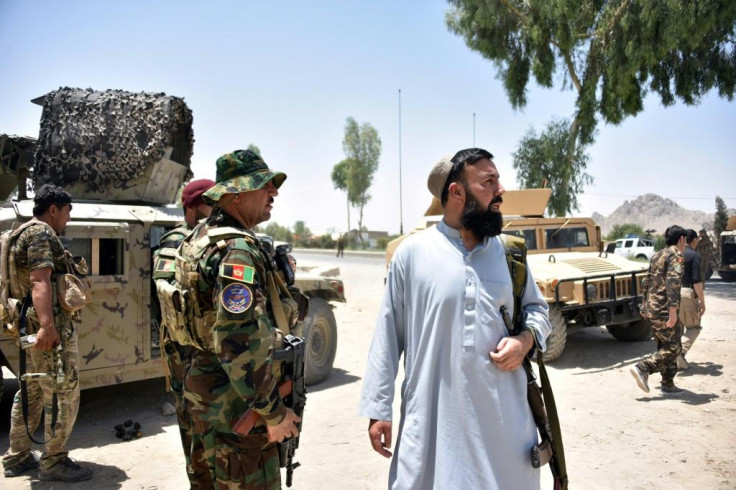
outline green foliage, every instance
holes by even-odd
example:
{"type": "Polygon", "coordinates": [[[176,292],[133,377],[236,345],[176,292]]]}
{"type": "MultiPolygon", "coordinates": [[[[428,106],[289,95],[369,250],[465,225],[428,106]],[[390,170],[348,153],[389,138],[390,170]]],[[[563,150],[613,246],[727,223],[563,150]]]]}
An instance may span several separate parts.
{"type": "Polygon", "coordinates": [[[292,245],[295,247],[308,247],[310,243],[311,239],[311,231],[306,226],[303,221],[296,221],[293,228],[293,240],[292,245]]]}
{"type": "Polygon", "coordinates": [[[664,236],[660,235],[657,235],[653,237],[654,247],[655,252],[660,250],[666,247],[666,241],[664,236]]]}
{"type": "Polygon", "coordinates": [[[329,234],[325,234],[318,237],[313,237],[310,245],[314,248],[329,249],[336,248],[336,241],[332,239],[332,238],[329,234]]]}
{"type": "MultiPolygon", "coordinates": [[[[346,121],[343,148],[346,158],[334,166],[331,176],[335,188],[347,192],[348,210],[350,205],[359,208],[358,229],[362,229],[363,211],[364,207],[370,200],[372,196],[368,192],[373,182],[373,177],[378,167],[382,145],[377,130],[368,123],[360,125],[350,116],[346,121]]],[[[349,220],[347,229],[350,229],[349,220]]]]}
{"type": "Polygon", "coordinates": [[[728,222],[728,216],[726,204],[720,196],[716,196],[715,203],[716,201],[716,211],[714,219],[714,233],[717,238],[720,237],[721,232],[722,232],[726,229],[728,222]]]}
{"type": "Polygon", "coordinates": [[[592,144],[599,119],[614,125],[642,111],[647,93],[657,94],[665,107],[679,100],[689,105],[699,104],[702,96],[712,90],[731,102],[736,92],[736,50],[734,44],[736,25],[736,3],[732,0],[669,0],[636,2],[629,0],[608,1],[590,0],[448,0],[452,7],[446,15],[448,29],[463,37],[468,47],[492,62],[503,84],[512,107],[519,110],[527,104],[527,86],[532,78],[541,86],[550,88],[557,84],[567,90],[574,89],[577,95],[569,131],[569,148],[562,161],[557,155],[555,175],[569,179],[568,192],[575,193],[580,184],[574,171],[578,153],[574,148],[592,144]]]}
{"type": "Polygon", "coordinates": [[[533,128],[529,129],[519,144],[518,150],[513,155],[513,166],[517,173],[517,180],[521,188],[542,188],[547,184],[553,191],[547,209],[550,214],[556,216],[564,216],[580,207],[576,195],[582,191],[583,186],[592,182],[592,177],[585,172],[589,158],[582,144],[574,149],[575,155],[571,162],[572,167],[564,164],[569,147],[570,122],[564,120],[553,120],[539,137],[533,128]]]}
{"type": "Polygon", "coordinates": [[[380,250],[386,250],[388,243],[389,243],[400,236],[401,235],[391,235],[393,236],[385,237],[381,237],[377,239],[377,244],[376,248],[380,250]]]}
{"type": "Polygon", "coordinates": [[[266,234],[270,236],[276,241],[282,241],[290,243],[293,243],[293,238],[292,233],[288,227],[281,226],[275,222],[268,222],[267,226],[260,226],[256,227],[256,231],[266,234]]]}
{"type": "Polygon", "coordinates": [[[645,237],[646,233],[644,229],[640,226],[635,224],[626,223],[619,225],[615,225],[609,234],[605,238],[605,240],[610,241],[614,241],[620,238],[623,238],[630,234],[636,236],[645,237]]]}

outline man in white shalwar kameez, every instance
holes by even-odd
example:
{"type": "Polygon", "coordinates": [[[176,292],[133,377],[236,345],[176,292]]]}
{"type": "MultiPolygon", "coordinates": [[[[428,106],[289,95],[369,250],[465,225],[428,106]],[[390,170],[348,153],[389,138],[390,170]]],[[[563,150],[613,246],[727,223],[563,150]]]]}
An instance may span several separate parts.
{"type": "Polygon", "coordinates": [[[527,402],[526,377],[520,363],[534,346],[543,351],[550,328],[547,305],[529,272],[522,302],[526,330],[510,338],[499,310],[504,305],[513,316],[512,286],[501,235],[502,218],[499,207],[504,191],[490,153],[479,149],[469,149],[437,162],[427,182],[431,192],[443,203],[444,219],[436,226],[409,236],[398,247],[390,263],[384,296],[368,358],[359,412],[370,419],[369,434],[373,448],[386,457],[391,457],[394,387],[400,356],[404,355],[405,378],[401,390],[401,420],[389,476],[389,489],[490,489],[510,490],[539,488],[539,470],[531,467],[530,450],[537,442],[537,431],[527,402]]]}

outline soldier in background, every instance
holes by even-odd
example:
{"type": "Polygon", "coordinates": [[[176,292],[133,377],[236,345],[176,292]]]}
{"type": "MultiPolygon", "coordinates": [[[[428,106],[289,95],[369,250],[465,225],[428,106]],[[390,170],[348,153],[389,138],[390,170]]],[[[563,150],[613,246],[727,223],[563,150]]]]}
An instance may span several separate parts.
{"type": "Polygon", "coordinates": [[[204,194],[205,201],[213,205],[212,215],[197,227],[178,250],[176,277],[183,289],[188,289],[193,306],[201,314],[192,322],[193,334],[199,343],[185,380],[184,396],[191,405],[195,436],[202,438],[210,475],[198,482],[201,488],[279,489],[280,485],[279,457],[275,443],[298,434],[297,424],[301,419],[285,406],[278,391],[278,372],[272,358],[276,343],[278,317],[274,318],[275,310],[283,311],[289,326],[296,325],[296,308],[288,309],[274,303],[273,270],[271,259],[261,248],[253,230],[256,225],[269,219],[275,196],[287,175],[270,170],[261,157],[248,150],[238,150],[217,159],[216,185],[204,194]],[[261,418],[246,437],[233,433],[233,425],[249,410],[255,411],[261,418]]]}
{"type": "Polygon", "coordinates": [[[678,318],[684,259],[683,254],[686,244],[686,232],[682,227],[675,225],[668,228],[665,233],[666,247],[655,254],[651,259],[645,288],[643,292],[642,315],[651,322],[652,332],[657,344],[657,352],[629,369],[638,385],[645,392],[649,393],[648,376],[659,371],[662,377],[661,390],[664,395],[679,395],[684,391],[674,385],[674,378],[677,372],[676,360],[681,351],[681,339],[683,327],[678,318]]]}
{"type": "Polygon", "coordinates": [[[705,282],[709,276],[709,268],[712,273],[711,262],[713,258],[713,244],[704,228],[699,231],[699,239],[696,250],[700,255],[701,260],[700,263],[700,276],[703,283],[703,287],[705,287],[705,282]]]}
{"type": "Polygon", "coordinates": [[[680,320],[685,330],[682,339],[682,351],[677,360],[678,368],[685,370],[690,367],[685,357],[686,354],[692,346],[702,330],[701,323],[701,318],[705,311],[704,288],[704,277],[700,275],[702,270],[700,254],[696,250],[698,243],[698,235],[693,229],[688,229],[686,238],[687,244],[684,253],[684,266],[682,278],[680,320]]]}
{"type": "Polygon", "coordinates": [[[345,242],[344,235],[340,234],[337,240],[337,257],[343,257],[344,255],[344,250],[345,242]]]}
{"type": "MultiPolygon", "coordinates": [[[[183,398],[183,381],[190,364],[193,346],[183,345],[173,340],[171,332],[162,326],[161,330],[163,351],[167,366],[167,371],[170,381],[170,388],[174,395],[178,424],[191,488],[197,488],[197,478],[194,471],[208,471],[206,465],[192,464],[192,459],[199,461],[202,457],[202,446],[198,440],[192,441],[191,416],[183,398]]],[[[182,191],[182,203],[185,221],[182,225],[170,231],[161,238],[159,247],[154,253],[154,279],[170,282],[174,279],[175,252],[182,242],[191,232],[200,220],[209,216],[212,208],[202,200],[202,194],[216,183],[208,179],[200,179],[189,182],[182,191]]]]}
{"type": "Polygon", "coordinates": [[[39,480],[76,482],[91,479],[93,470],[70,459],[66,447],[76,419],[80,401],[78,335],[73,315],[60,307],[53,282],[58,274],[74,273],[58,235],[66,228],[72,207],[70,194],[52,185],[43,185],[34,196],[33,218],[21,227],[18,236],[14,235],[10,252],[16,268],[10,271],[15,280],[11,279],[11,296],[16,299],[31,298],[27,316],[27,332],[36,334],[35,344],[25,352],[28,373],[56,373],[56,377],[31,378],[26,381],[27,417],[28,427],[24,419],[21,390],[16,393],[11,411],[10,448],[3,458],[4,477],[15,477],[39,466],[39,462],[31,450],[31,441],[28,433],[35,432],[45,409],[45,450],[40,460],[39,480]],[[57,400],[56,424],[52,428],[52,412],[54,394],[57,400]],[[61,356],[61,373],[56,361],[61,356]]]}

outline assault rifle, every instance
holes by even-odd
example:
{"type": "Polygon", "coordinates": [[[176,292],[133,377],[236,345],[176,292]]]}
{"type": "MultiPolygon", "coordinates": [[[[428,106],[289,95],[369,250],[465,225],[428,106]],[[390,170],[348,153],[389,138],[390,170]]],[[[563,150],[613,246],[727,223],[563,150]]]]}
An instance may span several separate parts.
{"type": "MultiPolygon", "coordinates": [[[[553,476],[554,490],[566,490],[568,485],[564,452],[556,409],[542,359],[542,352],[537,352],[537,358],[540,369],[540,374],[543,379],[544,387],[540,388],[533,370],[529,356],[525,356],[522,363],[527,379],[527,399],[536,425],[542,441],[531,448],[531,463],[534,468],[538,468],[548,463],[553,476]],[[549,405],[550,417],[546,408],[542,394],[543,388],[549,405]],[[554,423],[555,431],[550,423],[550,418],[554,423]]],[[[510,335],[518,335],[523,330],[513,324],[506,307],[502,306],[500,310],[505,324],[510,335]]]]}
{"type": "MultiPolygon", "coordinates": [[[[302,418],[306,400],[306,389],[304,373],[304,364],[306,344],[303,339],[292,335],[286,335],[284,339],[284,348],[275,350],[272,357],[273,361],[283,361],[282,367],[283,371],[282,381],[279,385],[279,393],[283,402],[287,408],[291,408],[298,417],[302,418]]],[[[278,444],[280,467],[286,468],[286,486],[290,487],[292,483],[293,470],[301,464],[293,461],[296,450],[299,445],[299,435],[296,436],[289,438],[278,444]]],[[[248,410],[236,423],[233,428],[234,432],[241,435],[247,435],[259,419],[259,415],[254,410],[248,410]]],[[[297,422],[296,427],[301,434],[302,422],[297,422]]]]}

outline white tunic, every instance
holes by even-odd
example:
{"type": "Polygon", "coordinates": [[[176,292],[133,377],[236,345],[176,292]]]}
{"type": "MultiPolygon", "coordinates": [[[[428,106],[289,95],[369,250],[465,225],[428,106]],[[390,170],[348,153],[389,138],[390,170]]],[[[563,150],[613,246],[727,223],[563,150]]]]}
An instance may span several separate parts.
{"type": "MultiPolygon", "coordinates": [[[[525,375],[522,367],[512,372],[499,370],[491,361],[488,353],[508,334],[499,310],[504,304],[513,313],[512,286],[501,237],[488,239],[468,254],[457,231],[443,223],[410,236],[401,243],[390,263],[385,292],[369,354],[359,410],[360,415],[374,419],[391,421],[395,382],[400,356],[404,354],[405,379],[402,385],[401,421],[397,437],[395,424],[393,437],[396,442],[389,477],[389,489],[539,489],[539,472],[530,465],[530,450],[537,441],[537,433],[527,401],[525,375]]],[[[550,330],[547,305],[528,271],[526,291],[522,300],[527,326],[533,328],[542,350],[550,330]]]]}

